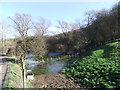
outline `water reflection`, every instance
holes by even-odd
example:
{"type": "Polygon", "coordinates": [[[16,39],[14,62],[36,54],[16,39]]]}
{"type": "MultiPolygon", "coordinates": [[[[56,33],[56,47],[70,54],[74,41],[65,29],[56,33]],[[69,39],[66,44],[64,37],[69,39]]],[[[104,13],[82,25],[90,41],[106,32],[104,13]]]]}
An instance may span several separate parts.
{"type": "Polygon", "coordinates": [[[45,62],[40,60],[41,61],[35,61],[35,58],[31,57],[33,58],[27,58],[27,60],[26,61],[28,65],[26,65],[27,70],[28,69],[32,69],[34,73],[35,74],[39,74],[52,73],[56,73],[61,72],[59,71],[65,67],[65,61],[61,60],[57,61],[53,60],[55,61],[50,61],[46,63],[45,62]]]}
{"type": "Polygon", "coordinates": [[[39,62],[34,60],[34,58],[27,58],[26,62],[27,62],[26,68],[28,69],[32,69],[33,70],[36,68],[39,63],[39,62]]]}
{"type": "Polygon", "coordinates": [[[58,61],[59,62],[52,62],[47,64],[48,69],[50,73],[54,73],[58,72],[62,69],[64,68],[64,64],[62,62],[58,61]]]}

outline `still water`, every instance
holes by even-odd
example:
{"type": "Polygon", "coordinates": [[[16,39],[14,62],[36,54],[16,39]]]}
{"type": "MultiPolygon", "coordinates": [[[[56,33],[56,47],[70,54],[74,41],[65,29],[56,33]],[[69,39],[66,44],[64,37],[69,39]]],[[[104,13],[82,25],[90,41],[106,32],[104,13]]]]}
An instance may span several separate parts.
{"type": "Polygon", "coordinates": [[[48,62],[46,64],[44,60],[38,60],[36,61],[32,54],[28,54],[27,57],[26,61],[28,65],[26,67],[27,69],[31,69],[33,72],[33,74],[37,75],[41,74],[45,74],[56,73],[60,72],[62,68],[63,69],[65,66],[66,60],[58,60],[60,61],[56,60],[51,60],[48,62]],[[31,57],[33,58],[28,58],[31,57]]]}

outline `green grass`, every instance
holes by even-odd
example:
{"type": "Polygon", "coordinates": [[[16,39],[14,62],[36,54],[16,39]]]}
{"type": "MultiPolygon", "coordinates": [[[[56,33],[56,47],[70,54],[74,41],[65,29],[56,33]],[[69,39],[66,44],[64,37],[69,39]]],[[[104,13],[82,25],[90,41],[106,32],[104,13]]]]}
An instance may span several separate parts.
{"type": "Polygon", "coordinates": [[[20,66],[17,65],[17,64],[10,62],[8,62],[8,68],[5,79],[3,86],[3,88],[22,88],[22,74],[20,66]]]}
{"type": "Polygon", "coordinates": [[[84,86],[82,87],[93,88],[120,88],[120,39],[115,41],[115,40],[110,43],[104,45],[96,48],[88,52],[80,58],[75,60],[69,67],[62,70],[62,72],[66,74],[68,77],[73,78],[74,78],[76,82],[81,84],[84,86]]]}
{"type": "MultiPolygon", "coordinates": [[[[12,58],[7,58],[8,64],[8,68],[5,79],[3,84],[3,88],[8,89],[20,88],[24,87],[22,85],[22,71],[21,67],[17,64],[15,63],[16,61],[16,59],[12,58]]],[[[27,80],[26,82],[27,84],[26,83],[27,87],[28,88],[34,88],[30,81],[27,80]]]]}

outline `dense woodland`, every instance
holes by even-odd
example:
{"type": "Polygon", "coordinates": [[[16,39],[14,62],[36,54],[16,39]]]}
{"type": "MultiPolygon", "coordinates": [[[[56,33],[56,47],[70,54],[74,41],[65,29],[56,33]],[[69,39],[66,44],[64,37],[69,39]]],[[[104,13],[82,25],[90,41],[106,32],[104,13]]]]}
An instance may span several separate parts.
{"type": "Polygon", "coordinates": [[[80,29],[74,30],[67,33],[60,34],[49,38],[48,41],[48,50],[51,51],[61,50],[62,52],[66,52],[75,50],[81,52],[87,49],[89,49],[96,46],[103,44],[111,40],[118,38],[120,38],[120,7],[120,3],[118,3],[110,10],[103,10],[93,13],[95,12],[88,12],[90,13],[86,15],[88,16],[86,17],[88,21],[87,20],[87,25],[83,26],[85,27],[80,27],[80,29]]]}

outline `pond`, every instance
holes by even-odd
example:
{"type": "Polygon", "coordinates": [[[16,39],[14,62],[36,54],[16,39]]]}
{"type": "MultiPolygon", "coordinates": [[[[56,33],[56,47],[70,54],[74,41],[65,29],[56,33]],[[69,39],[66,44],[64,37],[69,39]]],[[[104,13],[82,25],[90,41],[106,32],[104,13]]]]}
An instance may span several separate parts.
{"type": "Polygon", "coordinates": [[[32,54],[27,54],[27,59],[26,60],[27,64],[26,67],[27,69],[31,69],[33,72],[33,74],[37,75],[42,74],[46,74],[57,73],[61,71],[61,69],[63,69],[65,67],[67,60],[50,60],[52,59],[48,60],[47,64],[44,60],[37,60],[37,62],[32,54]]]}

